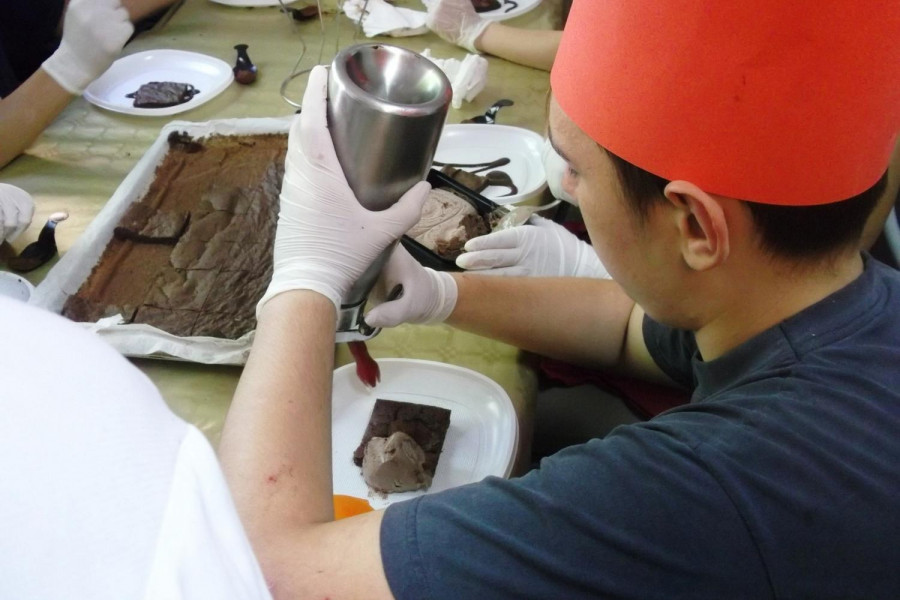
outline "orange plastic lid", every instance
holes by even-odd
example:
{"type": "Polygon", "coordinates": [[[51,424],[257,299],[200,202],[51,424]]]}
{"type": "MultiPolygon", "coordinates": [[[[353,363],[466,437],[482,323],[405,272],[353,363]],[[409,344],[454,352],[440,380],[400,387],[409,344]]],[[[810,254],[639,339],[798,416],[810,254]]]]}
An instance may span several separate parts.
{"type": "Polygon", "coordinates": [[[367,512],[371,512],[373,509],[367,500],[346,495],[336,494],[332,496],[335,516],[335,520],[346,518],[367,512]]]}
{"type": "Polygon", "coordinates": [[[620,157],[663,178],[689,180],[710,193],[771,204],[796,205],[824,204],[849,198],[872,186],[885,170],[900,127],[900,4],[897,0],[820,0],[813,2],[767,0],[576,0],[572,6],[551,76],[554,95],[563,111],[591,138],[620,157]]]}

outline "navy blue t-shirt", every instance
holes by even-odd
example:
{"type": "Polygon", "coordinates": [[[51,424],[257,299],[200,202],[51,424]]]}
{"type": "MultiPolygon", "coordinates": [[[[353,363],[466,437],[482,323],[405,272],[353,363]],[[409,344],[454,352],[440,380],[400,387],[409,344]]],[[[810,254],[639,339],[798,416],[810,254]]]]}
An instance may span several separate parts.
{"type": "Polygon", "coordinates": [[[494,478],[388,507],[381,530],[381,550],[386,576],[396,598],[638,598],[642,599],[709,598],[721,599],[762,598],[861,599],[900,598],[900,318],[900,274],[870,259],[862,276],[838,292],[717,359],[703,363],[692,336],[646,319],[643,334],[653,357],[668,374],[694,388],[693,401],[644,423],[619,427],[603,439],[563,450],[523,477],[511,480],[494,478]]]}

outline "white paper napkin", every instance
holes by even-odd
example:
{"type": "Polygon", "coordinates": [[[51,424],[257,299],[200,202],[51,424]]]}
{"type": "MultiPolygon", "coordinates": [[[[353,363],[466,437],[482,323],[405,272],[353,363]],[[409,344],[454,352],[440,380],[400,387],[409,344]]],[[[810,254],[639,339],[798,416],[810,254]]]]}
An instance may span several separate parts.
{"type": "Polygon", "coordinates": [[[428,58],[444,71],[451,83],[453,93],[452,106],[456,109],[460,108],[464,100],[468,102],[475,98],[485,87],[487,76],[488,62],[482,55],[468,54],[462,61],[453,58],[441,59],[432,56],[430,49],[425,49],[421,54],[428,58]]]}
{"type": "Polygon", "coordinates": [[[393,6],[382,0],[369,0],[366,7],[366,0],[344,0],[343,9],[346,16],[355,22],[359,20],[365,6],[366,13],[362,21],[363,31],[367,37],[382,35],[397,37],[411,36],[426,33],[428,29],[425,23],[426,12],[393,6]]]}

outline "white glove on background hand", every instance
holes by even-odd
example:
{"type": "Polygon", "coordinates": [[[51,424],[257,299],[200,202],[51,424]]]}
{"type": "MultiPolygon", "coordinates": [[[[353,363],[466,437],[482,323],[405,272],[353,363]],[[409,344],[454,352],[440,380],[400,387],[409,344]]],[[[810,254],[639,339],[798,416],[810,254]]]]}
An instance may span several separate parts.
{"type": "Polygon", "coordinates": [[[328,297],[339,312],[342,299],[365,270],[390,245],[419,220],[422,205],[431,185],[425,182],[418,182],[392,206],[384,211],[372,212],[360,205],[348,184],[336,155],[326,120],[327,85],[328,71],[319,65],[310,72],[300,116],[295,118],[290,130],[274,250],[274,271],[269,287],[257,306],[257,314],[265,302],[279,293],[296,289],[314,290],[328,297]]]}
{"type": "Polygon", "coordinates": [[[0,243],[13,240],[25,230],[31,223],[34,212],[34,202],[31,196],[25,191],[15,186],[0,182],[0,243]]]}
{"type": "Polygon", "coordinates": [[[611,278],[590,244],[582,241],[562,226],[552,221],[534,214],[530,219],[531,225],[519,226],[470,239],[465,246],[466,251],[455,260],[459,267],[469,270],[480,270],[485,274],[516,276],[611,278]]]}
{"type": "Polygon", "coordinates": [[[63,24],[62,40],[57,50],[43,63],[42,67],[62,87],[72,94],[78,95],[107,69],[118,56],[133,32],[133,26],[125,9],[119,0],[71,0],[65,13],[63,24]]]}
{"type": "Polygon", "coordinates": [[[475,42],[491,22],[477,14],[470,0],[423,0],[427,10],[426,25],[443,39],[449,42],[460,46],[475,54],[481,53],[475,48],[475,42]]]}
{"type": "Polygon", "coordinates": [[[374,327],[393,327],[402,323],[430,324],[442,322],[451,314],[456,305],[458,290],[456,282],[449,273],[436,271],[423,266],[410,255],[402,245],[397,245],[382,272],[371,299],[378,302],[384,299],[398,284],[403,286],[402,294],[398,299],[382,303],[369,311],[365,316],[366,323],[374,327]]]}

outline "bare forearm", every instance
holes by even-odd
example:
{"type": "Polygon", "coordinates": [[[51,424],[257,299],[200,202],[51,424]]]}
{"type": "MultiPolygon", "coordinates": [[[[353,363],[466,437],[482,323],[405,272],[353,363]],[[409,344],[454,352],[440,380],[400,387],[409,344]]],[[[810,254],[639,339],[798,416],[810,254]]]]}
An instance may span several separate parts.
{"type": "Polygon", "coordinates": [[[485,30],[475,43],[476,48],[487,54],[495,56],[520,64],[548,71],[551,69],[559,44],[562,32],[550,30],[526,30],[512,27],[498,23],[492,23],[485,30]]]}
{"type": "Polygon", "coordinates": [[[515,278],[462,274],[456,276],[459,292],[457,305],[448,322],[456,327],[501,340],[521,348],[566,361],[593,367],[617,365],[620,361],[629,319],[634,303],[613,281],[581,278],[515,278]]]}
{"type": "Polygon", "coordinates": [[[252,540],[264,542],[280,532],[332,520],[331,417],[331,389],[334,349],[334,307],[327,298],[313,292],[296,291],[281,294],[268,301],[262,310],[251,353],[237,389],[225,423],[219,451],[221,461],[240,514],[252,540]]]}
{"type": "Polygon", "coordinates": [[[379,538],[382,513],[378,511],[339,521],[333,521],[331,446],[331,389],[334,349],[335,312],[331,301],[313,291],[289,291],[274,297],[265,304],[257,328],[253,348],[227,416],[219,449],[220,460],[242,521],[274,598],[329,597],[379,599],[392,598],[381,565],[379,538]]]}
{"type": "Polygon", "coordinates": [[[6,98],[0,99],[0,167],[4,166],[27,149],[52,121],[57,117],[74,97],[60,86],[42,69],[38,69],[35,73],[6,98]]]}

